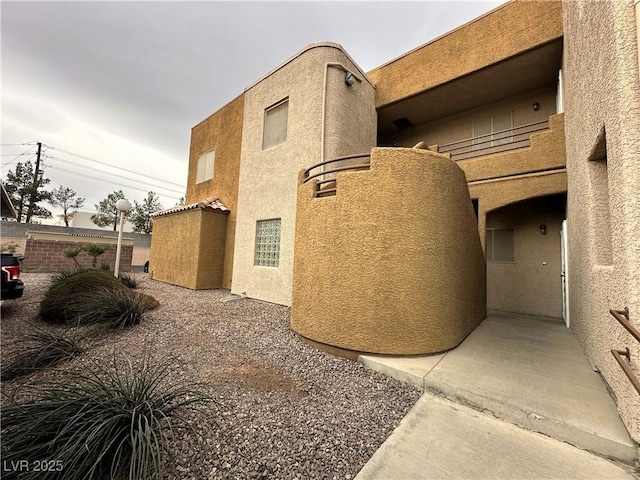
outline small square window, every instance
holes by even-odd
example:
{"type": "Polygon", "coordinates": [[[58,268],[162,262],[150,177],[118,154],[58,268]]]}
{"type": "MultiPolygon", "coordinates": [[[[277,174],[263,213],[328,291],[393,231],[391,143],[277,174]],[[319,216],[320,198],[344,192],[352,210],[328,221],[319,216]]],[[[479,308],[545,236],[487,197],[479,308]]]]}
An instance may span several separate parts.
{"type": "Polygon", "coordinates": [[[256,233],[255,250],[254,265],[258,266],[279,267],[280,240],[281,232],[281,219],[264,220],[257,221],[256,226],[256,233]]]}
{"type": "Polygon", "coordinates": [[[287,98],[270,107],[265,110],[263,137],[263,150],[265,150],[286,141],[287,137],[288,109],[288,98],[287,98]]]}
{"type": "Polygon", "coordinates": [[[213,178],[214,171],[215,155],[215,149],[201,155],[198,159],[196,181],[196,183],[200,183],[209,180],[213,178]]]}
{"type": "Polygon", "coordinates": [[[511,228],[504,228],[500,229],[487,229],[487,261],[497,263],[515,263],[515,230],[511,228]]]}

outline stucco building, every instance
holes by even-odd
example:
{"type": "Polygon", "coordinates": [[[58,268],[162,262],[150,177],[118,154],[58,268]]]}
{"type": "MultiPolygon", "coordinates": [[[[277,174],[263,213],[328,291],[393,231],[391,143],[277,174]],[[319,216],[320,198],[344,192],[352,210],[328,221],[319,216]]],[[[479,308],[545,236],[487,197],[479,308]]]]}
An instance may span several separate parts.
{"type": "Polygon", "coordinates": [[[635,11],[633,0],[613,2],[512,1],[367,73],[339,45],[330,43],[308,45],[192,129],[187,205],[155,213],[150,265],[151,278],[193,288],[225,288],[236,294],[291,306],[292,328],[306,339],[340,349],[388,354],[429,354],[456,347],[492,309],[561,318],[575,330],[589,359],[612,387],[623,419],[635,440],[640,440],[638,396],[609,350],[630,347],[630,368],[638,374],[638,344],[608,313],[628,306],[630,322],[637,326],[640,306],[640,194],[637,187],[640,173],[640,99],[635,11]]]}

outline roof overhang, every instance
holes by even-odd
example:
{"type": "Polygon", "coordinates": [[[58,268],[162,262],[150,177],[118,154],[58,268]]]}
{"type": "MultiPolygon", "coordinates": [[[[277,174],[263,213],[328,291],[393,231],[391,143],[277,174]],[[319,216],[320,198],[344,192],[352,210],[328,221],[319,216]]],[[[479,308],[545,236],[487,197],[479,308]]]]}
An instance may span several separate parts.
{"type": "Polygon", "coordinates": [[[563,42],[561,37],[543,45],[437,86],[405,99],[378,109],[378,133],[383,135],[397,131],[397,124],[408,122],[412,125],[419,125],[423,124],[529,91],[556,85],[562,62],[562,54],[563,42]]]}
{"type": "Polygon", "coordinates": [[[3,183],[0,183],[1,191],[1,208],[0,215],[4,218],[10,217],[11,218],[17,218],[17,213],[15,209],[5,188],[3,183]]]}

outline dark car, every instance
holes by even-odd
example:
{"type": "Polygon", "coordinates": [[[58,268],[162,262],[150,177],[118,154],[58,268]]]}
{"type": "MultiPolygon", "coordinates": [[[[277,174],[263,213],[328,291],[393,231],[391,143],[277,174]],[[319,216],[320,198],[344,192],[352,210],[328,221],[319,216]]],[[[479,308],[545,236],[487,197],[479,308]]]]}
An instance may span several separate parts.
{"type": "Polygon", "coordinates": [[[14,299],[21,297],[23,295],[24,287],[22,280],[20,280],[21,264],[21,257],[11,254],[1,253],[1,300],[14,299]]]}

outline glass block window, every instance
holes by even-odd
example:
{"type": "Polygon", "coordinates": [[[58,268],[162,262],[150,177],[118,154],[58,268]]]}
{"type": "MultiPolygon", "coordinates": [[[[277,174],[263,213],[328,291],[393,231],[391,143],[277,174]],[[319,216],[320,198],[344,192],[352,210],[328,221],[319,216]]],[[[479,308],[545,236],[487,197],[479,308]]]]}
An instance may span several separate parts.
{"type": "Polygon", "coordinates": [[[256,226],[256,233],[255,250],[254,265],[258,266],[279,267],[280,238],[281,234],[281,219],[264,220],[257,221],[256,226]]]}
{"type": "Polygon", "coordinates": [[[512,228],[487,229],[487,261],[497,263],[515,263],[515,230],[512,228]]]}
{"type": "Polygon", "coordinates": [[[200,183],[213,178],[214,170],[215,154],[215,150],[212,150],[199,156],[198,161],[197,168],[196,183],[200,183]]]}
{"type": "Polygon", "coordinates": [[[286,141],[287,135],[288,111],[288,98],[287,98],[270,107],[265,110],[263,140],[263,150],[265,150],[286,141]]]}

